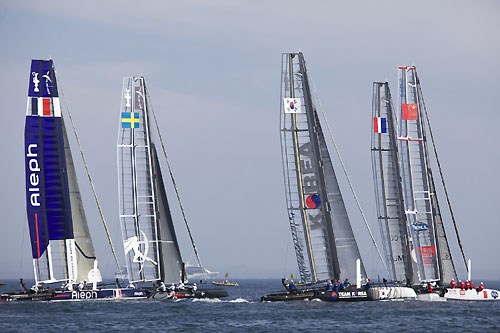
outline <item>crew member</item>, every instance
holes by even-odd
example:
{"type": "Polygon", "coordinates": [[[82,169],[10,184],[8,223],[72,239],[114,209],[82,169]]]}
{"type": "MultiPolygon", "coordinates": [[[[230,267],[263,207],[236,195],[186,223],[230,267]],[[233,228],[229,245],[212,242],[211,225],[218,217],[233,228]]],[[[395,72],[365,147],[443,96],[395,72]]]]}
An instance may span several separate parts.
{"type": "Polygon", "coordinates": [[[285,288],[288,292],[290,292],[289,285],[289,284],[285,278],[282,278],[282,283],[285,288]]]}
{"type": "Polygon", "coordinates": [[[470,283],[470,288],[471,290],[474,289],[474,286],[472,281],[468,282],[470,283]]]}
{"type": "Polygon", "coordinates": [[[332,284],[331,280],[327,280],[327,282],[324,287],[326,291],[327,290],[332,290],[332,284]]]}
{"type": "Polygon", "coordinates": [[[334,283],[333,290],[336,291],[340,290],[339,289],[339,286],[337,278],[336,280],[335,278],[334,283]]]}
{"type": "Polygon", "coordinates": [[[463,283],[460,279],[458,285],[463,291],[465,288],[465,286],[464,281],[463,283]]]}
{"type": "Polygon", "coordinates": [[[371,280],[369,279],[368,278],[367,282],[364,287],[367,289],[371,288],[370,287],[371,280]]]}
{"type": "Polygon", "coordinates": [[[477,287],[477,291],[480,292],[484,290],[484,286],[482,281],[481,284],[477,287]]]}
{"type": "Polygon", "coordinates": [[[127,287],[127,288],[131,289],[135,289],[136,288],[134,284],[131,282],[130,282],[127,287]]]}
{"type": "Polygon", "coordinates": [[[432,293],[434,289],[433,285],[430,283],[429,283],[427,287],[427,291],[430,293],[432,293]]]}
{"type": "Polygon", "coordinates": [[[470,282],[467,280],[465,284],[465,290],[469,290],[470,288],[470,282]]]}
{"type": "Polygon", "coordinates": [[[184,290],[185,286],[183,282],[182,281],[178,284],[177,289],[180,290],[184,290]]]}
{"type": "Polygon", "coordinates": [[[348,288],[350,285],[349,279],[347,277],[344,281],[343,285],[344,289],[348,288]]]}
{"type": "Polygon", "coordinates": [[[298,293],[298,290],[296,286],[295,285],[293,280],[291,280],[289,284],[289,291],[293,293],[298,293]]]}
{"type": "Polygon", "coordinates": [[[84,289],[84,285],[83,281],[81,281],[78,286],[78,290],[81,291],[84,289]]]}
{"type": "Polygon", "coordinates": [[[73,291],[73,285],[71,281],[67,281],[69,282],[65,285],[65,289],[68,291],[73,291]]]}
{"type": "Polygon", "coordinates": [[[27,293],[29,293],[29,291],[25,285],[22,278],[21,278],[19,282],[21,288],[27,293]]]}
{"type": "Polygon", "coordinates": [[[166,287],[163,281],[161,282],[160,283],[159,290],[163,292],[167,291],[166,290],[166,287]]]}
{"type": "Polygon", "coordinates": [[[450,288],[456,288],[457,285],[454,279],[452,279],[450,283],[450,288]]]}
{"type": "Polygon", "coordinates": [[[197,286],[195,282],[192,287],[192,291],[194,294],[197,290],[197,286]]]}

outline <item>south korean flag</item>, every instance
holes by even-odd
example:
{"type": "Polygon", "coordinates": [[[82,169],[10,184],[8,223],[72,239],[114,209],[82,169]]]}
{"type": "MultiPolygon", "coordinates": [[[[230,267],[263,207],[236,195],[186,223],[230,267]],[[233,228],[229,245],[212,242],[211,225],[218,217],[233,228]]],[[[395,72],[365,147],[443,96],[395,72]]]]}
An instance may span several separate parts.
{"type": "Polygon", "coordinates": [[[284,98],[283,100],[285,113],[305,113],[302,109],[302,98],[284,98]]]}

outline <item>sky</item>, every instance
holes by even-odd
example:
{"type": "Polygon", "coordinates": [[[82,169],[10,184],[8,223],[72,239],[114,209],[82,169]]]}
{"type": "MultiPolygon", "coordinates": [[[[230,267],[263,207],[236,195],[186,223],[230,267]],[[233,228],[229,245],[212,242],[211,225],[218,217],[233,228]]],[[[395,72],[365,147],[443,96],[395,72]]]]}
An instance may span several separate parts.
{"type": "MultiPolygon", "coordinates": [[[[33,277],[26,216],[24,162],[24,119],[31,59],[54,59],[60,88],[72,114],[121,265],[124,261],[118,214],[116,145],[119,121],[122,80],[123,76],[144,75],[190,226],[204,266],[235,278],[278,278],[297,271],[286,210],[279,133],[281,53],[302,51],[348,172],[374,235],[379,238],[371,166],[370,143],[372,82],[388,81],[397,104],[397,66],[407,65],[417,66],[446,182],[466,255],[471,258],[473,279],[500,279],[500,220],[496,210],[500,189],[498,140],[500,76],[500,1],[234,1],[230,0],[188,1],[13,1],[0,0],[0,73],[0,95],[3,103],[2,158],[0,165],[0,202],[2,239],[0,243],[0,278],[33,277]]],[[[103,276],[114,276],[115,266],[72,132],[69,133],[88,222],[103,276]]],[[[350,218],[369,277],[385,274],[344,178],[340,180],[350,218]]],[[[170,181],[166,184],[184,260],[194,264],[195,260],[170,181]]],[[[447,212],[443,216],[460,276],[466,278],[447,212]]],[[[441,190],[438,196],[443,211],[447,204],[441,190]]],[[[163,175],[167,175],[166,163],[162,163],[163,175]]],[[[330,141],[330,155],[335,155],[330,141]]]]}

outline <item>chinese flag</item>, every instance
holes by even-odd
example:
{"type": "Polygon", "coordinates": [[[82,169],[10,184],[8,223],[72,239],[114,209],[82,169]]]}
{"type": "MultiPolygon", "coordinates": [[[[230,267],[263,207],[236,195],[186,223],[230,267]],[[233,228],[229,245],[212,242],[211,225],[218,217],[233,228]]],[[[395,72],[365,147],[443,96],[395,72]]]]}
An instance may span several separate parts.
{"type": "Polygon", "coordinates": [[[403,120],[417,120],[417,104],[402,104],[402,116],[403,120]]]}

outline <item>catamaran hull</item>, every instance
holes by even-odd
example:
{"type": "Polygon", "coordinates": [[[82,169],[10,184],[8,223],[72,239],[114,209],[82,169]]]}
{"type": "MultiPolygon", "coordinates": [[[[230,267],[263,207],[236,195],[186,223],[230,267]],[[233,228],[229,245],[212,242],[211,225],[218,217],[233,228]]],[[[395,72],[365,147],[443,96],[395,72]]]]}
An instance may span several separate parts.
{"type": "Polygon", "coordinates": [[[361,290],[357,289],[358,290],[344,291],[317,291],[315,297],[313,297],[325,301],[334,302],[345,301],[351,302],[358,301],[369,301],[374,299],[369,297],[366,289],[361,290]]]}
{"type": "Polygon", "coordinates": [[[282,293],[270,294],[262,297],[261,300],[264,301],[282,301],[305,300],[319,299],[319,300],[331,302],[348,301],[350,302],[355,301],[365,301],[372,300],[365,289],[360,290],[338,291],[312,290],[307,290],[302,292],[296,293],[288,293],[290,292],[282,293]]]}
{"type": "Polygon", "coordinates": [[[372,287],[368,289],[368,297],[374,300],[380,300],[401,299],[417,299],[417,294],[413,288],[405,287],[392,286],[390,287],[372,287]]]}
{"type": "Polygon", "coordinates": [[[271,302],[276,301],[284,301],[305,300],[309,300],[313,298],[316,292],[312,291],[304,291],[306,292],[294,293],[288,293],[290,292],[282,293],[278,293],[266,295],[262,297],[261,296],[261,301],[267,301],[271,302]]]}
{"type": "Polygon", "coordinates": [[[198,290],[194,293],[190,290],[170,292],[168,291],[163,292],[161,291],[155,291],[150,294],[149,298],[159,300],[176,299],[191,298],[189,299],[200,298],[220,298],[229,296],[225,289],[215,288],[206,288],[208,289],[198,290]]]}
{"type": "Polygon", "coordinates": [[[100,290],[65,291],[57,291],[49,293],[29,294],[2,294],[0,297],[0,301],[75,301],[86,300],[109,299],[134,299],[147,298],[148,292],[141,289],[102,289],[100,290]]]}
{"type": "Polygon", "coordinates": [[[474,289],[470,290],[464,290],[457,288],[448,289],[444,297],[445,299],[452,300],[478,301],[486,301],[499,300],[500,292],[497,290],[487,289],[481,290],[483,291],[478,291],[474,289]]]}

